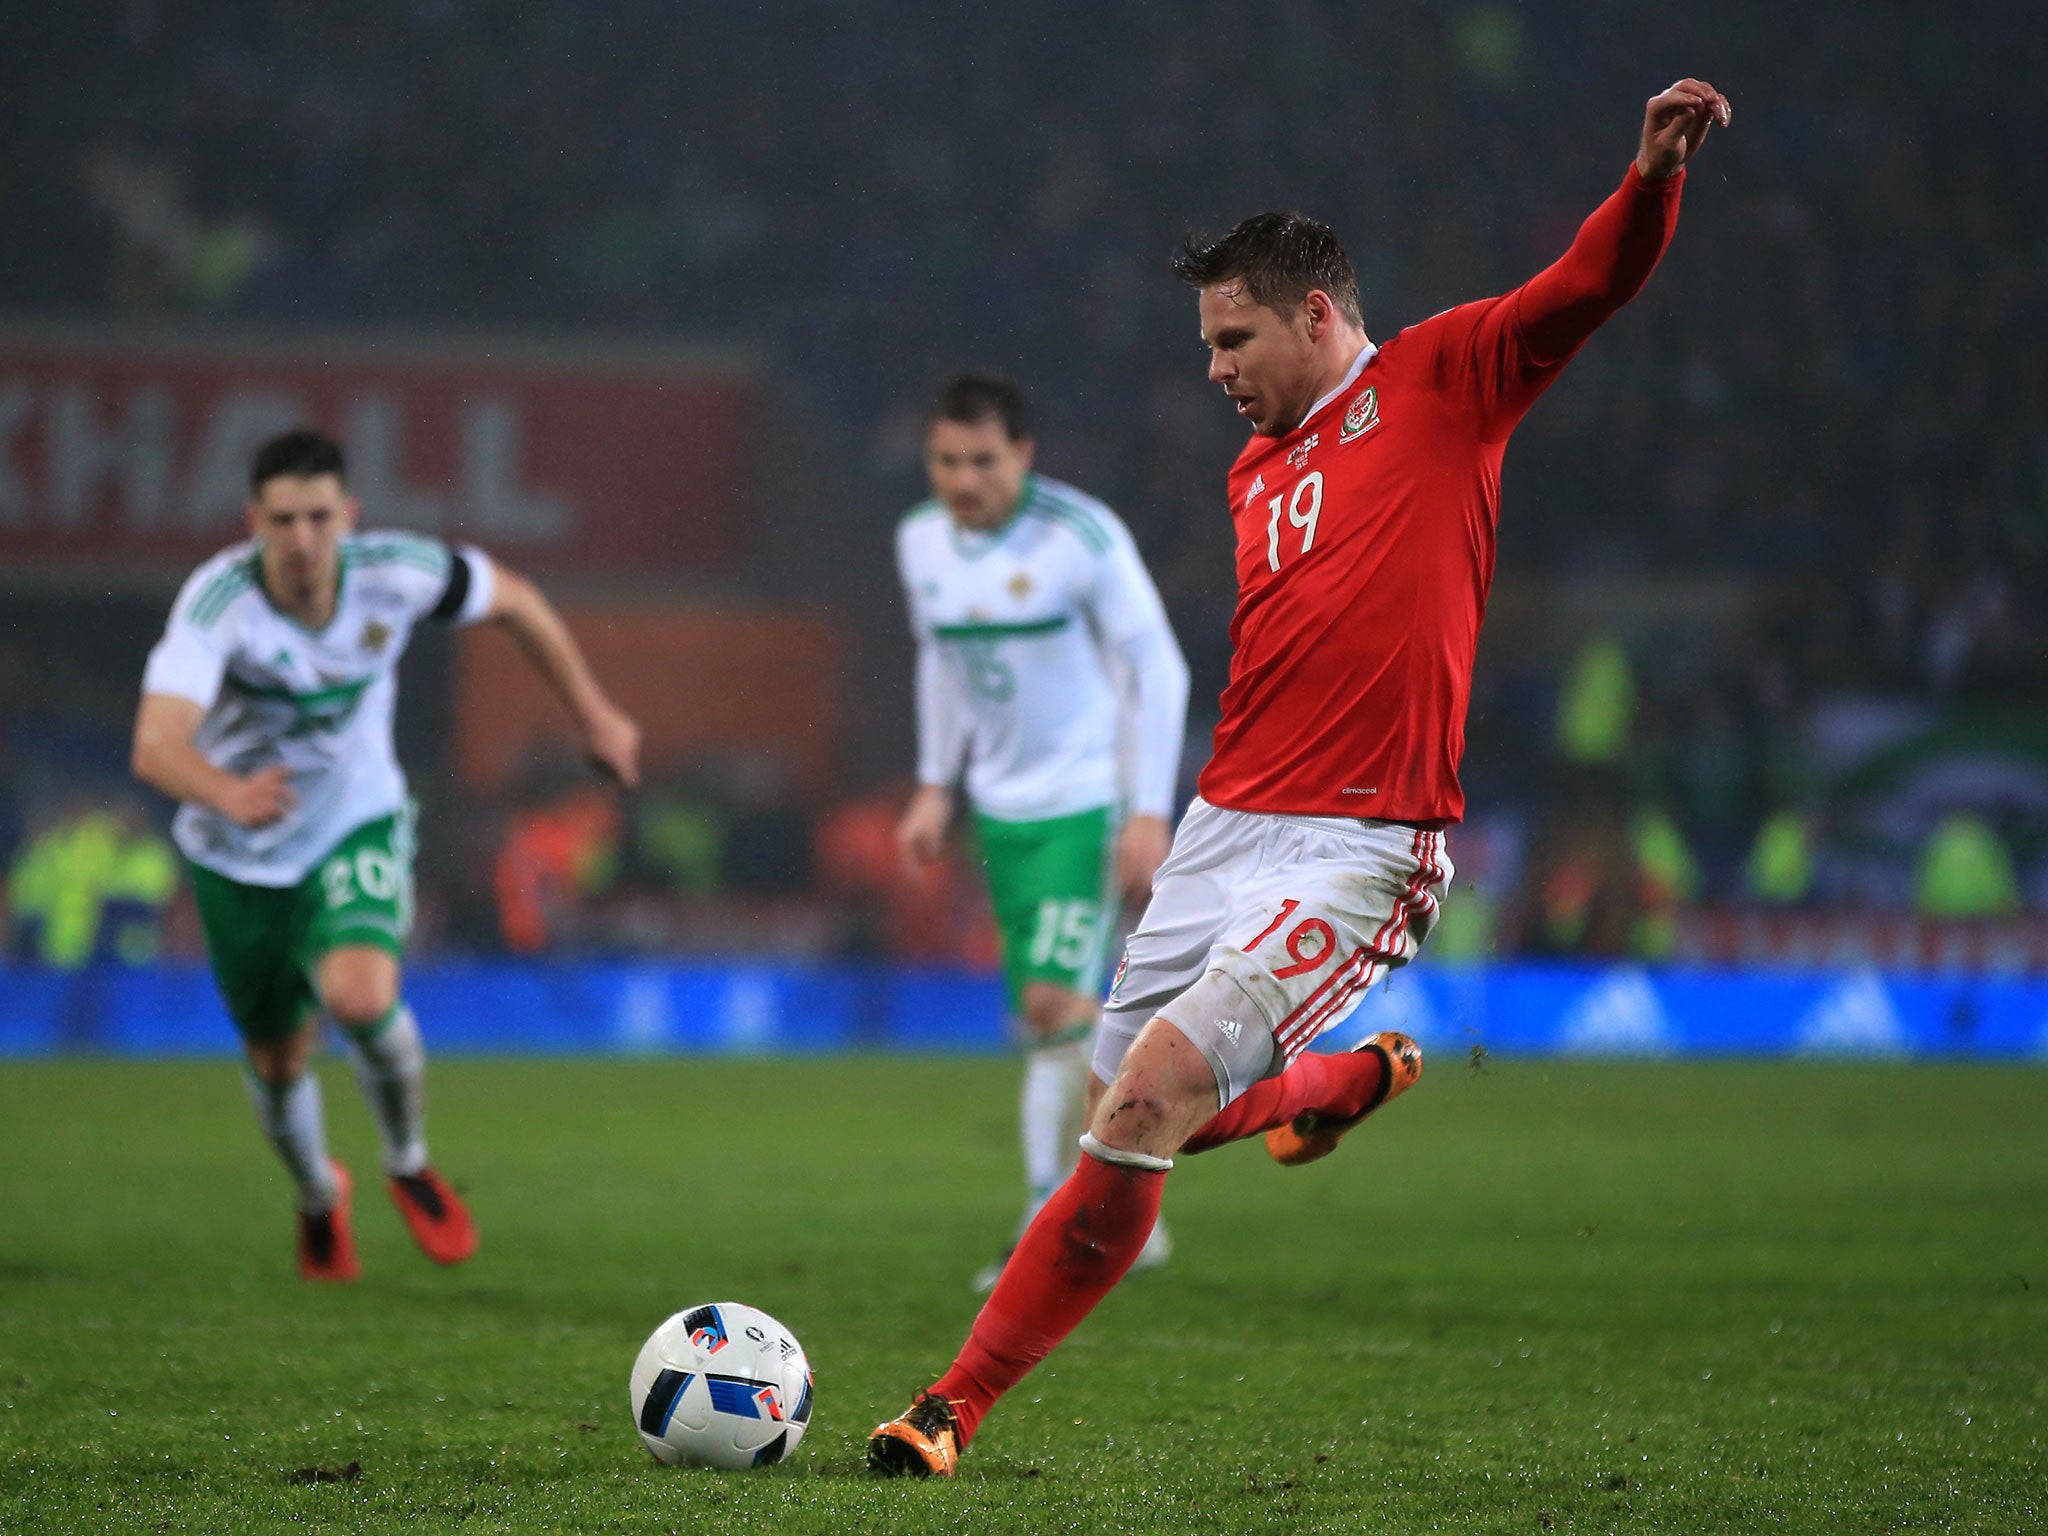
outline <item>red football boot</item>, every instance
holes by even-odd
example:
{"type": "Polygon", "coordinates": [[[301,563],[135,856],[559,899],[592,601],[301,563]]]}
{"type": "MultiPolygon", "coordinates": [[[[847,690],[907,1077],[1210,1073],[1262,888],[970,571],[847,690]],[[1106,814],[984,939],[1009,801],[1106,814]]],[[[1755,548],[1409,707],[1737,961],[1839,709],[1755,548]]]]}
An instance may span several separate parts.
{"type": "Polygon", "coordinates": [[[350,1224],[352,1181],[346,1168],[332,1160],[329,1165],[337,1186],[336,1200],[329,1211],[315,1215],[300,1212],[298,1234],[298,1266],[303,1279],[327,1282],[352,1282],[360,1279],[360,1267],[350,1224]]]}
{"type": "Polygon", "coordinates": [[[459,1197],[432,1168],[423,1168],[415,1174],[389,1176],[387,1183],[392,1199],[403,1216],[419,1248],[435,1263],[450,1266],[463,1262],[477,1250],[478,1236],[474,1223],[459,1197]]]}

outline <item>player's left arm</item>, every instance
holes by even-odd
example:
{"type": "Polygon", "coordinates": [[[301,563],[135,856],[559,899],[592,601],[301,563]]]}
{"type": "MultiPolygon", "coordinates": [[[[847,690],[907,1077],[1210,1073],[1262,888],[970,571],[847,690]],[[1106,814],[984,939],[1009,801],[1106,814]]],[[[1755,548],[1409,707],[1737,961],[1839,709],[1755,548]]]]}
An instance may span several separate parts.
{"type": "Polygon", "coordinates": [[[641,734],[638,725],[604,691],[558,611],[532,582],[494,561],[491,568],[491,593],[481,618],[503,626],[570,712],[593,764],[628,789],[638,787],[641,734]]]}
{"type": "Polygon", "coordinates": [[[1661,258],[1675,230],[1684,168],[1716,124],[1727,126],[1733,114],[1729,100],[1707,82],[1687,78],[1648,100],[1637,156],[1622,184],[1585,222],[1567,253],[1514,294],[1514,329],[1525,361],[1537,368],[1551,368],[1567,360],[1599,326],[1638,293],[1661,258]]]}
{"type": "Polygon", "coordinates": [[[1153,877],[1169,851],[1190,685],[1189,672],[1155,587],[1128,532],[1115,523],[1107,552],[1100,556],[1090,604],[1097,631],[1112,654],[1126,698],[1126,730],[1131,749],[1128,817],[1118,839],[1117,860],[1118,883],[1130,901],[1141,902],[1149,896],[1153,877]]]}

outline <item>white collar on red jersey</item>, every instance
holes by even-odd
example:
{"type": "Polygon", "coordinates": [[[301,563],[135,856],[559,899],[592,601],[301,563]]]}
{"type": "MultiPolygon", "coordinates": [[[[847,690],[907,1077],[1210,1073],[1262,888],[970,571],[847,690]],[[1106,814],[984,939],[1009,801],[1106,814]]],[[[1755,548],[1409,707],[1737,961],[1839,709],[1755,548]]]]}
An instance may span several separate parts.
{"type": "Polygon", "coordinates": [[[1300,425],[1305,426],[1314,416],[1344,393],[1357,379],[1378,350],[1375,344],[1367,341],[1339,384],[1315,402],[1306,413],[1300,425]]]}

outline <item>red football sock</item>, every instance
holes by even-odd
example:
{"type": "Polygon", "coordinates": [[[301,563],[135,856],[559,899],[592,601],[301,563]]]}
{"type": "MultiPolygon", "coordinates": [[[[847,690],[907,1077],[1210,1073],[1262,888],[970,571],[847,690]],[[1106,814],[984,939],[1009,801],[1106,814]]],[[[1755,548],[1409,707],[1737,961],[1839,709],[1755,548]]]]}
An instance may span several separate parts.
{"type": "Polygon", "coordinates": [[[1334,1118],[1347,1119],[1360,1113],[1379,1090],[1383,1069],[1379,1055],[1372,1050],[1329,1055],[1306,1052],[1279,1076],[1260,1081],[1193,1134],[1181,1150],[1186,1155],[1205,1151],[1285,1125],[1308,1109],[1334,1118]]]}
{"type": "Polygon", "coordinates": [[[1077,1167],[1026,1229],[956,1360],[930,1391],[953,1402],[961,1447],[966,1446],[989,1407],[1063,1340],[1132,1266],[1158,1217],[1166,1173],[1112,1164],[1083,1153],[1077,1167]]]}

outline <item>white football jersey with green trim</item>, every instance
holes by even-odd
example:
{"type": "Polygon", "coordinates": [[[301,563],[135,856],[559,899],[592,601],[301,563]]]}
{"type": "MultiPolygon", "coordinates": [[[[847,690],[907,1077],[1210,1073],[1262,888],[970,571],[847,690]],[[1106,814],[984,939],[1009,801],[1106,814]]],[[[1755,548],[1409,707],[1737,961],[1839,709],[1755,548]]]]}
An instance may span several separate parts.
{"type": "Polygon", "coordinates": [[[977,811],[1003,821],[1038,820],[1110,805],[1163,816],[1171,813],[1185,714],[1187,674],[1155,587],[1126,528],[1105,504],[1059,482],[1033,474],[1018,509],[1002,527],[983,534],[963,529],[936,500],[913,509],[898,526],[898,562],[919,654],[920,780],[949,786],[961,777],[977,811]]]}
{"type": "Polygon", "coordinates": [[[353,534],[342,541],[340,587],[334,619],[316,634],[275,608],[260,579],[260,548],[252,541],[233,546],[206,562],[185,583],[145,670],[142,692],[188,698],[206,710],[194,744],[214,765],[244,776],[281,762],[289,768],[295,806],[265,828],[243,828],[203,805],[185,804],[173,823],[174,840],[191,861],[241,883],[284,888],[298,883],[353,829],[405,807],[408,790],[392,742],[397,668],[415,623],[459,590],[461,600],[445,617],[469,623],[489,612],[493,584],[489,562],[481,553],[404,532],[353,534]],[[466,568],[466,584],[455,575],[458,558],[466,568]]]}

